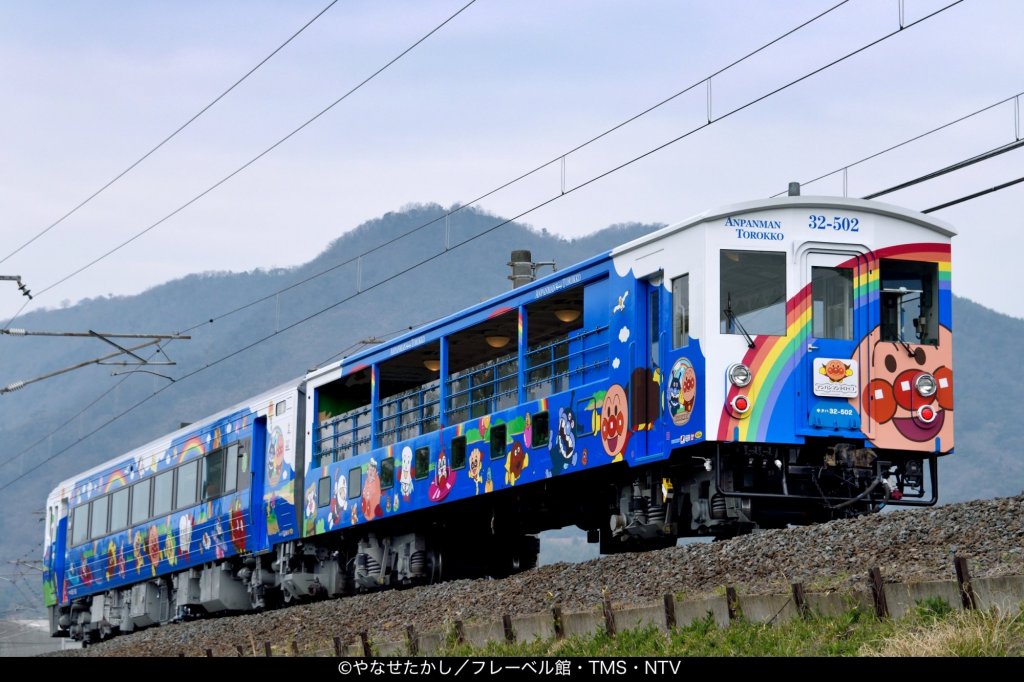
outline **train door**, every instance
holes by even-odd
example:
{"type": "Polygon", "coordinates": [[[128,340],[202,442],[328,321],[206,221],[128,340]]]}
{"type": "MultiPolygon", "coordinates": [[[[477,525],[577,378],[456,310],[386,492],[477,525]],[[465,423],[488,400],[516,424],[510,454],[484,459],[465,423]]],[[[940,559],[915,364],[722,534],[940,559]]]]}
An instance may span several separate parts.
{"type": "Polygon", "coordinates": [[[630,422],[636,444],[633,451],[638,462],[664,456],[664,441],[656,436],[657,431],[652,431],[658,424],[661,413],[661,391],[664,381],[664,359],[670,344],[669,333],[671,329],[671,300],[663,286],[663,274],[659,272],[647,279],[639,282],[643,311],[638,317],[639,337],[634,348],[637,356],[630,378],[630,422]]]}
{"type": "Polygon", "coordinates": [[[267,460],[267,417],[257,417],[253,425],[250,457],[251,485],[249,491],[251,496],[249,508],[250,524],[252,531],[253,551],[258,551],[268,548],[266,513],[264,506],[264,496],[267,460]]]}
{"type": "Polygon", "coordinates": [[[804,296],[803,324],[799,325],[797,380],[797,433],[807,436],[833,436],[856,437],[860,426],[860,364],[869,360],[859,357],[859,341],[865,334],[868,321],[866,306],[855,306],[855,297],[858,271],[867,272],[864,255],[855,251],[829,247],[820,249],[814,247],[799,254],[801,285],[804,296]]]}

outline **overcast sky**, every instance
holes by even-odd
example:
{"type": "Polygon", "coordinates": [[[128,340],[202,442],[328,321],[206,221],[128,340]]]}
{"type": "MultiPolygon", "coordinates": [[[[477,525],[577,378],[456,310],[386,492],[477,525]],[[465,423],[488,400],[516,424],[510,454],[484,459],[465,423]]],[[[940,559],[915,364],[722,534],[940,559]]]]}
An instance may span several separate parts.
{"type": "MultiPolygon", "coordinates": [[[[839,1],[480,0],[342,103],[232,179],[109,258],[41,296],[31,309],[104,294],[131,294],[191,272],[292,266],[311,259],[333,239],[364,221],[414,202],[465,203],[693,84],[839,1]]],[[[712,125],[521,220],[571,238],[624,221],[672,222],[719,205],[769,196],[953,120],[1024,91],[1024,3],[1013,0],[969,0],[731,116],[717,118],[900,27],[899,0],[855,0],[712,81],[712,125]]],[[[327,5],[329,0],[175,2],[0,0],[0,259],[58,219],[198,112],[327,5]]],[[[341,0],[253,75],[160,150],[71,217],[0,266],[0,275],[19,275],[37,292],[169,214],[277,142],[454,13],[468,0],[370,2],[341,0]]],[[[1024,317],[1024,298],[1018,294],[1024,184],[934,214],[955,226],[953,290],[999,311],[1024,317]]],[[[1011,102],[848,171],[847,193],[859,197],[1013,141],[1020,131],[1011,102]]],[[[707,89],[703,86],[565,160],[566,189],[708,122],[707,89]]],[[[1024,149],[882,199],[918,210],[1021,176],[1024,149]]],[[[562,192],[561,163],[482,202],[482,209],[512,216],[562,192]]],[[[23,302],[13,284],[0,282],[1,325],[23,302]]],[[[953,1],[905,0],[904,24],[953,1]]],[[[804,188],[804,194],[843,194],[842,173],[804,188]]]]}

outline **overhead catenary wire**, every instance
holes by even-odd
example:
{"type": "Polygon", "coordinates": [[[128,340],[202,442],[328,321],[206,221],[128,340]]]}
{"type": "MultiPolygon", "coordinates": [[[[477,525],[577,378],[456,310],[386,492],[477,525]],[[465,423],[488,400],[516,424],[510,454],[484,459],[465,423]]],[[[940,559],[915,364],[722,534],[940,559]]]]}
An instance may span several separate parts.
{"type": "Polygon", "coordinates": [[[101,424],[74,442],[40,461],[28,470],[0,485],[1,492],[34,471],[42,465],[67,451],[172,387],[179,386],[183,381],[332,310],[366,292],[372,290],[446,254],[452,250],[474,241],[496,230],[619,171],[686,138],[703,129],[723,120],[838,64],[963,2],[963,0],[955,0],[897,30],[886,34],[833,60],[724,113],[601,173],[563,191],[556,192],[553,196],[458,243],[450,249],[444,249],[426,258],[327,306],[282,328],[264,336],[180,377],[175,383],[167,384],[101,424]]]}
{"type": "MultiPolygon", "coordinates": [[[[808,185],[821,180],[835,174],[862,164],[888,153],[958,124],[1012,101],[1018,107],[1019,98],[1024,95],[1024,91],[1022,91],[933,128],[878,151],[839,168],[802,182],[801,185],[808,185]]],[[[784,195],[788,192],[784,190],[773,195],[775,197],[784,195]]],[[[1019,132],[1015,131],[1015,139],[1020,140],[1019,132]]],[[[1015,116],[1015,130],[1019,125],[1018,120],[1015,116]]]]}
{"type": "MultiPolygon", "coordinates": [[[[426,222],[399,235],[358,256],[342,261],[287,286],[238,306],[226,312],[186,328],[182,333],[186,333],[249,308],[334,271],[359,259],[396,242],[401,239],[442,220],[447,220],[460,209],[471,206],[508,187],[529,177],[557,161],[564,163],[565,157],[596,142],[617,130],[649,114],[710,79],[722,74],[822,18],[846,4],[849,0],[842,1],[804,21],[699,80],[562,153],[557,157],[517,176],[482,194],[454,210],[449,210],[442,216],[426,222]]],[[[122,379],[113,387],[103,392],[72,418],[64,422],[54,431],[41,438],[7,461],[12,461],[23,455],[72,422],[122,384],[127,379],[122,379]]],[[[19,316],[26,306],[27,301],[8,322],[7,327],[19,316]]],[[[562,192],[564,195],[564,174],[562,180],[562,192]]],[[[344,352],[333,355],[330,360],[344,352]]]]}
{"type": "Polygon", "coordinates": [[[62,223],[138,166],[188,127],[264,65],[336,4],[338,0],[331,0],[327,5],[276,48],[214,99],[157,144],[126,168],[48,226],[0,259],[0,265],[62,223]]]}
{"type": "MultiPolygon", "coordinates": [[[[77,269],[46,286],[37,293],[36,297],[49,291],[90,268],[138,239],[167,221],[229,181],[306,128],[374,79],[457,17],[478,0],[471,0],[447,18],[341,96],[336,99],[313,116],[233,171],[161,218],[77,269]]],[[[13,322],[12,318],[5,326],[9,326],[13,322]]]]}
{"type": "MultiPolygon", "coordinates": [[[[843,6],[851,0],[842,0],[836,4],[815,15],[713,72],[667,97],[553,158],[489,190],[463,205],[468,206],[478,203],[494,194],[534,175],[554,163],[563,161],[566,156],[581,150],[656,110],[742,63],[843,6]]],[[[400,58],[420,43],[416,43],[362,83],[288,135],[240,168],[182,206],[118,246],[60,280],[49,285],[35,295],[40,295],[66,281],[127,245],[218,187],[319,117],[400,58]]],[[[420,226],[409,233],[427,227],[442,219],[447,219],[454,211],[449,211],[446,215],[420,226]]],[[[21,314],[27,306],[27,301],[5,325],[9,327],[21,314]]],[[[267,299],[262,298],[231,311],[236,312],[267,299]]],[[[471,1],[446,21],[450,21],[469,6],[471,1]]],[[[340,263],[323,274],[348,264],[351,260],[340,263]]],[[[382,248],[400,238],[400,236],[377,247],[382,248]]],[[[430,34],[419,41],[425,40],[430,34]]]]}

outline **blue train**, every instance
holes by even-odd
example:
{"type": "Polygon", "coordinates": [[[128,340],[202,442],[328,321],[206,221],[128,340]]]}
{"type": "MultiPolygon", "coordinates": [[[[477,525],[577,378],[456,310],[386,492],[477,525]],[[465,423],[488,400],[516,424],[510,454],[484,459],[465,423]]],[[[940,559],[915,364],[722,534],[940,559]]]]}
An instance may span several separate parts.
{"type": "Polygon", "coordinates": [[[300,601],[466,576],[504,576],[536,564],[539,531],[576,524],[606,553],[668,546],[689,535],[727,537],[747,530],[875,512],[885,505],[928,505],[937,502],[937,460],[954,450],[949,226],[926,215],[875,202],[799,195],[734,205],[700,214],[315,371],[64,481],[48,497],[45,542],[45,594],[53,634],[89,641],[177,619],[262,609],[300,601]]]}

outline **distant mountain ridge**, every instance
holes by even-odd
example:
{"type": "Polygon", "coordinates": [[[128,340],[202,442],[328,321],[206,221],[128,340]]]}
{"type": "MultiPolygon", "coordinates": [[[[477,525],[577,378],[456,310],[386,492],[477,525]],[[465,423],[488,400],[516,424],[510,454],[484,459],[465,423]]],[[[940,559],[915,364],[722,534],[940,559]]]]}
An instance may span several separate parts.
{"type": "MultiPolygon", "coordinates": [[[[191,331],[192,340],[167,344],[167,354],[178,366],[151,369],[175,378],[216,363],[184,382],[138,372],[117,386],[110,367],[88,367],[0,397],[0,486],[36,466],[36,470],[4,491],[6,513],[0,516],[0,562],[38,557],[43,531],[39,516],[50,488],[66,477],[291,378],[356,347],[361,339],[397,333],[459,310],[509,288],[507,260],[513,249],[530,249],[535,259],[568,266],[662,226],[625,223],[572,241],[513,222],[458,247],[461,242],[489,230],[503,219],[472,208],[462,208],[445,221],[445,209],[437,205],[417,205],[370,220],[334,240],[313,260],[296,268],[193,274],[152,288],[138,295],[92,298],[67,308],[37,311],[21,317],[17,325],[32,330],[151,332],[191,331]],[[158,389],[166,390],[65,453],[39,464],[158,389]],[[307,318],[312,318],[220,363],[219,358],[307,318]],[[78,417],[80,412],[106,390],[111,392],[78,417]],[[422,267],[415,264],[434,253],[438,256],[422,267]],[[268,300],[241,308],[263,296],[268,300]],[[400,235],[426,224],[405,238],[400,235]],[[393,281],[386,278],[408,269],[393,281]],[[41,438],[41,444],[20,454],[41,438]]],[[[1016,398],[1024,320],[1008,317],[966,299],[954,298],[957,454],[940,463],[940,500],[944,502],[1016,494],[1024,487],[1024,458],[1010,451],[1011,398],[1016,398]]],[[[107,352],[107,346],[86,339],[0,337],[0,384],[33,377],[107,352]]],[[[26,601],[12,589],[0,590],[0,614],[26,601]]]]}

